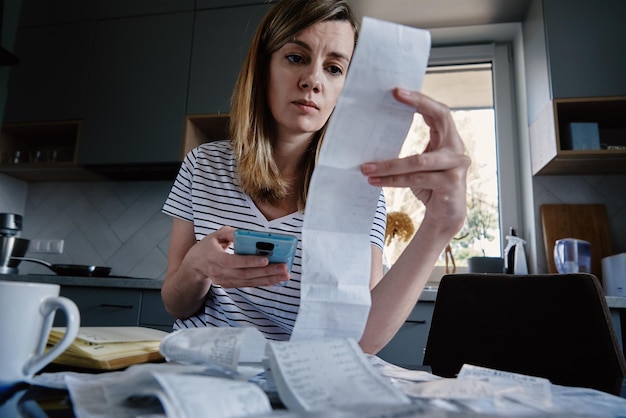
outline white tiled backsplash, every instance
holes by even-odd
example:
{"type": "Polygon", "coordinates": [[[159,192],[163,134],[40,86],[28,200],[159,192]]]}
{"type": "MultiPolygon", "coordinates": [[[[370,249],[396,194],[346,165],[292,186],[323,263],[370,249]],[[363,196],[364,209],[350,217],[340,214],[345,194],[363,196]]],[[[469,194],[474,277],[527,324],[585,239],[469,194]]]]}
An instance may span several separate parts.
{"type": "Polygon", "coordinates": [[[535,211],[535,229],[537,233],[537,265],[540,273],[547,271],[544,245],[543,240],[541,220],[539,209],[542,204],[606,204],[607,215],[609,222],[609,230],[614,254],[626,252],[626,175],[612,176],[537,176],[533,178],[533,183],[535,211]]]}
{"type": "MultiPolygon", "coordinates": [[[[30,239],[65,239],[63,254],[28,254],[53,263],[92,264],[112,267],[111,274],[136,277],[163,278],[167,267],[167,252],[172,219],[160,212],[171,187],[172,182],[59,182],[55,183],[29,183],[24,218],[24,226],[21,236],[30,239]]],[[[20,274],[53,272],[43,266],[22,262],[19,268],[20,274]]]]}
{"type": "MultiPolygon", "coordinates": [[[[22,237],[32,239],[65,239],[64,254],[29,254],[55,263],[94,264],[114,267],[112,274],[140,277],[163,278],[167,264],[167,250],[172,219],[160,212],[171,187],[171,182],[84,182],[76,183],[60,182],[56,183],[29,183],[28,188],[22,237]]],[[[626,176],[540,176],[533,179],[535,211],[535,226],[537,233],[537,265],[539,272],[547,270],[539,213],[540,204],[560,203],[581,204],[601,203],[606,205],[614,253],[626,252],[626,176]]],[[[23,262],[19,267],[20,273],[28,274],[32,272],[51,273],[46,267],[23,262]]]]}

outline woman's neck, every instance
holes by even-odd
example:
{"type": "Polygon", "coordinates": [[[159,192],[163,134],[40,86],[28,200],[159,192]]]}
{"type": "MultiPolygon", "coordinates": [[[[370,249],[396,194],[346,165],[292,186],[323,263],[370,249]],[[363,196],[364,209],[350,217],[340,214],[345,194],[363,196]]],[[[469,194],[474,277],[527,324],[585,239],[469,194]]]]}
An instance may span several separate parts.
{"type": "Polygon", "coordinates": [[[289,184],[289,192],[281,199],[277,201],[262,201],[255,199],[254,203],[267,220],[271,220],[286,216],[298,211],[298,203],[302,190],[302,179],[304,175],[302,171],[301,161],[309,146],[313,135],[307,134],[308,135],[290,136],[284,136],[277,135],[273,141],[272,145],[274,161],[280,172],[281,177],[289,184]]]}

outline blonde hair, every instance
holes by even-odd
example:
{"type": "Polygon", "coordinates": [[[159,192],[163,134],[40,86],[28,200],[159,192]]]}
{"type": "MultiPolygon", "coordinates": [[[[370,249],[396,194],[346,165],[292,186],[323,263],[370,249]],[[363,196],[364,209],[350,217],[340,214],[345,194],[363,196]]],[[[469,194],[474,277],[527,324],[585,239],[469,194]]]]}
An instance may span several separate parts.
{"type": "MultiPolygon", "coordinates": [[[[273,157],[271,139],[273,118],[267,104],[267,86],[271,56],[301,31],[314,24],[330,20],[348,21],[353,27],[356,41],[358,33],[358,21],[349,2],[345,0],[278,0],[259,25],[237,80],[232,99],[230,119],[230,139],[233,145],[240,185],[246,193],[254,199],[271,202],[279,201],[290,192],[288,182],[282,177],[273,157]]],[[[302,174],[298,200],[298,209],[304,211],[308,187],[327,124],[315,134],[307,150],[299,163],[299,168],[302,174]]]]}

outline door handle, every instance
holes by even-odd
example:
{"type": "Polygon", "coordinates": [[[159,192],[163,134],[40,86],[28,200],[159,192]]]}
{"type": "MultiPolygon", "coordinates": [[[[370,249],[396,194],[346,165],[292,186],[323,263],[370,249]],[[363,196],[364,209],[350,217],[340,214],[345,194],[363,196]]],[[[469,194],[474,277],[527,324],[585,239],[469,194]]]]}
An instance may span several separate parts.
{"type": "Polygon", "coordinates": [[[126,309],[132,309],[133,307],[133,305],[128,305],[110,304],[100,304],[99,307],[103,308],[107,308],[126,309]]]}

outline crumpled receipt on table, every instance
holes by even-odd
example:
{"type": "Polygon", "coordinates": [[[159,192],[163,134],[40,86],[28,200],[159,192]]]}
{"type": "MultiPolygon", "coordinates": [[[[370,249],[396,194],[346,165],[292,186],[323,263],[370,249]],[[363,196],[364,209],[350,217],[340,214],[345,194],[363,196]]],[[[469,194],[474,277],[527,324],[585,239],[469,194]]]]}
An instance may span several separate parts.
{"type": "Polygon", "coordinates": [[[369,238],[381,189],[367,184],[367,178],[360,173],[360,165],[369,161],[383,160],[397,157],[411,125],[416,110],[395,100],[391,91],[396,87],[420,91],[427,65],[430,49],[430,32],[366,17],[363,21],[356,49],[351,62],[345,85],[329,123],[316,168],[311,180],[303,229],[303,268],[300,306],[291,340],[349,337],[359,340],[363,332],[371,304],[370,292],[371,246],[369,238]]]}
{"type": "Polygon", "coordinates": [[[232,328],[218,327],[207,327],[205,328],[193,328],[176,330],[162,339],[160,346],[160,351],[167,361],[175,362],[183,364],[206,364],[217,368],[221,366],[225,368],[225,372],[232,371],[237,371],[240,366],[262,366],[262,362],[265,356],[266,339],[258,329],[249,327],[232,328]]]}
{"type": "Polygon", "coordinates": [[[84,378],[78,374],[64,377],[71,396],[75,416],[82,418],[128,418],[152,416],[156,417],[189,418],[199,417],[210,418],[237,417],[269,413],[272,411],[271,404],[262,389],[255,384],[244,381],[212,376],[203,365],[181,365],[166,363],[162,364],[138,364],[120,372],[98,374],[84,378]]]}

